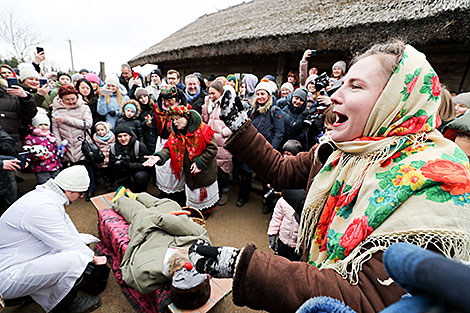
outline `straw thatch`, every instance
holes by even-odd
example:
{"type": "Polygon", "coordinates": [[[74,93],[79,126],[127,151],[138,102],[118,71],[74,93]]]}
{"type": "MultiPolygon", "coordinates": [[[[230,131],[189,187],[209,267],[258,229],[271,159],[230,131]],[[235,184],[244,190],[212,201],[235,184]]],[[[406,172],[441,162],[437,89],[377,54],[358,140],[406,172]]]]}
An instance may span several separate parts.
{"type": "Polygon", "coordinates": [[[212,14],[203,16],[162,41],[144,51],[128,62],[133,66],[148,63],[156,63],[245,54],[270,55],[278,53],[287,53],[302,51],[306,48],[325,50],[347,51],[370,45],[370,43],[394,37],[399,37],[414,45],[426,45],[443,41],[455,41],[467,45],[470,41],[470,0],[464,0],[365,0],[256,0],[240,4],[212,14]]]}

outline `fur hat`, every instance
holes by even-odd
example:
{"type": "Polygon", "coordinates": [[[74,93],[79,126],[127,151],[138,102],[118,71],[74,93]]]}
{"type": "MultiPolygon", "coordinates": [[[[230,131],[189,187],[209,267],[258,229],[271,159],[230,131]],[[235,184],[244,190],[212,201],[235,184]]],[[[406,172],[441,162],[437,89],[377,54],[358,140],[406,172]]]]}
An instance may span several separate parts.
{"type": "Polygon", "coordinates": [[[466,105],[469,109],[470,107],[470,92],[465,92],[467,93],[461,93],[453,98],[452,101],[453,104],[457,104],[457,103],[466,105]]]}
{"type": "Polygon", "coordinates": [[[282,148],[282,151],[287,151],[291,152],[294,156],[298,154],[302,149],[302,146],[298,140],[292,139],[290,139],[286,141],[282,148]]]}
{"type": "Polygon", "coordinates": [[[22,67],[20,67],[20,77],[21,81],[23,81],[28,78],[35,78],[39,79],[40,77],[39,73],[31,66],[30,65],[26,65],[22,67]]]}
{"type": "Polygon", "coordinates": [[[267,91],[269,95],[272,95],[273,90],[272,90],[273,88],[271,84],[268,82],[262,81],[256,86],[255,90],[255,94],[258,90],[263,90],[267,91]]]}
{"type": "Polygon", "coordinates": [[[135,98],[138,99],[139,99],[140,96],[145,95],[149,96],[149,94],[147,90],[141,87],[138,87],[135,92],[135,98]]]}
{"type": "Polygon", "coordinates": [[[195,270],[192,265],[187,256],[181,253],[174,253],[168,261],[168,273],[172,279],[172,283],[170,289],[170,299],[177,308],[189,310],[194,310],[204,305],[210,297],[211,290],[210,283],[210,277],[206,274],[194,274],[195,270]],[[176,282],[173,278],[177,276],[179,278],[176,282]]]}
{"type": "Polygon", "coordinates": [[[340,67],[342,69],[343,75],[346,71],[346,62],[344,61],[337,61],[337,62],[333,64],[332,69],[332,70],[336,67],[340,67]]]}
{"type": "Polygon", "coordinates": [[[280,90],[284,89],[288,89],[291,93],[294,89],[293,85],[289,82],[284,82],[286,83],[282,84],[280,90]]]}
{"type": "Polygon", "coordinates": [[[85,166],[81,165],[76,165],[65,169],[60,172],[53,180],[55,184],[64,190],[75,192],[83,192],[87,191],[89,187],[90,181],[87,170],[86,170],[85,166]]]}
{"type": "Polygon", "coordinates": [[[43,124],[48,124],[46,125],[50,126],[50,121],[46,111],[43,108],[39,107],[37,113],[32,120],[32,121],[31,125],[35,128],[39,127],[37,126],[43,124]]]}

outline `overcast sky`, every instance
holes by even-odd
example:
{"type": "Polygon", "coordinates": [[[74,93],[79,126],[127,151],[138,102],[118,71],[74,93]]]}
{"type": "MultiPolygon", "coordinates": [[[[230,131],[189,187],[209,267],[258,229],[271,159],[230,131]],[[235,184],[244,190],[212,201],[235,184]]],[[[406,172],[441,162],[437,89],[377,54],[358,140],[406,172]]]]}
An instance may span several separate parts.
{"type": "MultiPolygon", "coordinates": [[[[249,0],[174,0],[170,1],[150,0],[40,0],[1,0],[1,10],[14,10],[24,23],[29,23],[44,39],[42,44],[49,62],[53,61],[61,70],[72,69],[68,38],[72,40],[72,46],[74,65],[76,71],[82,68],[98,72],[100,60],[106,63],[106,74],[120,72],[120,65],[146,49],[162,40],[203,15],[212,13],[249,0]]],[[[6,57],[8,48],[4,42],[0,42],[0,56],[6,57]]]]}

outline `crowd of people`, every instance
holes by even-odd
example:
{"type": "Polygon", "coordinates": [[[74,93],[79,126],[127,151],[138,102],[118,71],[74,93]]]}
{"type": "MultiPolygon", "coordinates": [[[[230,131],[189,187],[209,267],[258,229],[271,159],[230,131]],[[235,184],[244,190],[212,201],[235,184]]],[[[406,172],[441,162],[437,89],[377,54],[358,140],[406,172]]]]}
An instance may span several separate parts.
{"type": "MultiPolygon", "coordinates": [[[[275,256],[248,245],[241,250],[230,247],[212,247],[207,241],[197,240],[190,249],[190,257],[197,270],[218,277],[234,277],[234,303],[275,312],[293,312],[311,297],[328,296],[341,300],[359,312],[376,312],[398,300],[405,292],[395,284],[381,284],[387,277],[382,261],[382,252],[396,241],[408,241],[463,260],[470,260],[470,251],[461,251],[470,241],[470,228],[453,217],[468,219],[470,215],[470,176],[468,168],[470,148],[470,92],[450,94],[423,55],[410,46],[395,42],[376,46],[354,60],[349,70],[345,61],[334,62],[329,74],[319,72],[309,61],[312,51],[306,50],[296,71],[290,71],[282,84],[269,74],[259,77],[251,73],[239,73],[205,77],[197,72],[181,77],[175,68],[163,73],[158,67],[147,76],[137,73],[127,64],[121,65],[121,75],[109,74],[103,82],[96,74],[84,69],[73,75],[63,72],[44,73],[39,64],[46,59],[43,51],[37,53],[32,64],[21,64],[18,71],[5,64],[0,65],[0,213],[6,212],[0,227],[15,223],[27,209],[17,204],[17,172],[28,166],[38,179],[36,191],[43,201],[48,194],[57,197],[55,207],[74,201],[82,194],[88,201],[94,196],[97,184],[112,192],[122,186],[138,193],[158,187],[160,198],[170,198],[180,205],[198,208],[207,220],[215,208],[228,204],[231,186],[238,186],[237,208],[249,202],[255,178],[261,183],[264,196],[259,206],[263,214],[273,213],[266,236],[275,256]],[[65,169],[87,173],[86,181],[75,181],[65,169]],[[92,155],[85,152],[84,141],[99,148],[92,155]],[[278,273],[291,273],[280,278],[278,273]],[[446,170],[455,172],[452,178],[446,170]]],[[[59,303],[76,281],[69,280],[67,292],[59,291],[55,300],[32,297],[48,311],[59,305],[98,306],[97,301],[59,303]]],[[[77,253],[80,268],[88,262],[100,262],[81,246],[77,253]]],[[[67,217],[50,216],[72,230],[73,235],[62,239],[76,241],[76,230],[67,217]]],[[[4,287],[0,292],[9,298],[23,295],[19,290],[4,287]]],[[[0,271],[9,267],[5,260],[0,265],[0,271]]],[[[57,239],[50,244],[63,245],[57,239]]]]}

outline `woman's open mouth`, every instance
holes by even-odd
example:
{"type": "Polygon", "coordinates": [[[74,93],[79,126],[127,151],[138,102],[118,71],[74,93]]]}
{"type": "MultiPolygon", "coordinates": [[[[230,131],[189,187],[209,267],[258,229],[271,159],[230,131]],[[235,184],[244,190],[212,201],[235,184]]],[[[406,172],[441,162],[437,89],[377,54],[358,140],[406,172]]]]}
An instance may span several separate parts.
{"type": "Polygon", "coordinates": [[[336,120],[334,124],[333,123],[333,127],[337,127],[345,123],[348,119],[348,117],[347,116],[342,114],[338,112],[334,112],[336,115],[336,120]]]}

